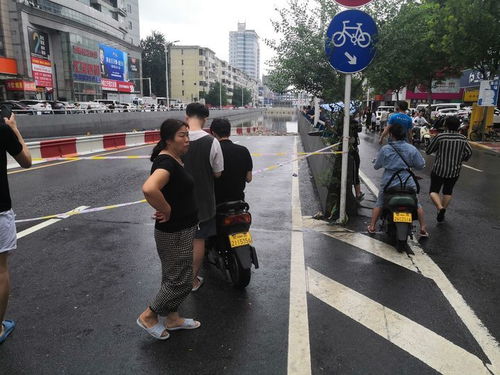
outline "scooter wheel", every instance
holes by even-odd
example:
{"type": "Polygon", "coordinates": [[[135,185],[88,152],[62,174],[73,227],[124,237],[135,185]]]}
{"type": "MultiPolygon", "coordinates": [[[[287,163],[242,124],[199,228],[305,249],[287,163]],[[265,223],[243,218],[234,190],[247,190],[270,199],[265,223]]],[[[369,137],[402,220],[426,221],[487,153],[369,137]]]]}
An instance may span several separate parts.
{"type": "Polygon", "coordinates": [[[244,269],[239,262],[235,254],[231,254],[229,261],[229,272],[233,286],[238,289],[243,289],[249,284],[251,276],[251,269],[244,269]]]}
{"type": "Polygon", "coordinates": [[[407,249],[407,245],[406,241],[398,240],[397,239],[396,247],[397,251],[401,253],[405,252],[407,249]]]}

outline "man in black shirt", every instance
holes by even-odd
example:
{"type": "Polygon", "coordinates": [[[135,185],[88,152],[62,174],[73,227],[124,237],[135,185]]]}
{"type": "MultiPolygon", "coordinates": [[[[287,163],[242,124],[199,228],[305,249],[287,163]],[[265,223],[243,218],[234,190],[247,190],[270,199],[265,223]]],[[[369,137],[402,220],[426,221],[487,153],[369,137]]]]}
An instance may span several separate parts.
{"type": "Polygon", "coordinates": [[[12,208],[7,176],[7,151],[18,162],[21,167],[28,168],[31,166],[31,157],[30,152],[23,139],[17,127],[14,114],[9,118],[0,119],[0,320],[1,324],[0,329],[0,344],[4,342],[15,326],[15,322],[11,320],[3,320],[7,307],[9,295],[9,275],[7,263],[7,257],[8,253],[17,247],[16,238],[15,216],[12,208]]]}
{"type": "Polygon", "coordinates": [[[224,158],[224,170],[219,178],[215,180],[215,196],[217,204],[231,201],[244,200],[244,191],[246,183],[251,182],[253,165],[251,156],[247,148],[233,143],[229,138],[231,130],[231,124],[227,119],[217,118],[212,121],[210,129],[213,135],[219,140],[224,158]]]}

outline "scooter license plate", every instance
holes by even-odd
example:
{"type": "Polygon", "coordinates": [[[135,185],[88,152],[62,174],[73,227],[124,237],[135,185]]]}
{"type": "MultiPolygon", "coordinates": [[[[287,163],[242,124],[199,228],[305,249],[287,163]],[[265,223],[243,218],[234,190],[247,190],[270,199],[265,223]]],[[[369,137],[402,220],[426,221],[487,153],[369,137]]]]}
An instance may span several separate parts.
{"type": "Polygon", "coordinates": [[[393,215],[393,221],[396,223],[412,223],[412,215],[411,213],[401,212],[394,212],[393,215]]]}
{"type": "Polygon", "coordinates": [[[231,248],[247,245],[251,244],[252,240],[251,236],[249,232],[243,232],[245,233],[240,233],[229,235],[229,239],[231,248]]]}

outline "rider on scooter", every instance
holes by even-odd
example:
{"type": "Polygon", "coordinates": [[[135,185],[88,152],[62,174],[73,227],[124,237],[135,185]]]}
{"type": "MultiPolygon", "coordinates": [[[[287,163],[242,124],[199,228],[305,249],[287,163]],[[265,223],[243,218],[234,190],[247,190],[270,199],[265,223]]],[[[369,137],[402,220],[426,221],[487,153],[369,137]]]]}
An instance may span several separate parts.
{"type": "MultiPolygon", "coordinates": [[[[389,127],[389,132],[392,139],[389,143],[381,148],[378,153],[374,166],[375,169],[385,168],[382,178],[378,198],[372,213],[371,221],[368,227],[368,233],[375,233],[377,221],[383,211],[384,195],[383,191],[386,185],[397,171],[408,169],[407,163],[412,168],[419,170],[425,168],[425,161],[419,151],[412,145],[406,142],[405,139],[407,132],[403,125],[396,122],[389,127]]],[[[428,237],[426,226],[424,219],[424,212],[422,206],[418,203],[418,218],[420,225],[420,237],[428,237]]],[[[412,178],[408,178],[406,185],[407,188],[416,188],[415,182],[412,178]]],[[[407,171],[401,171],[399,175],[404,182],[409,175],[407,171]]],[[[400,185],[399,179],[393,179],[392,183],[389,187],[400,185]]]]}
{"type": "Polygon", "coordinates": [[[246,184],[252,182],[252,175],[253,163],[250,153],[246,147],[235,144],[229,139],[231,131],[231,124],[227,119],[217,118],[212,121],[210,128],[213,135],[220,143],[224,159],[224,170],[220,178],[215,181],[215,189],[216,205],[225,202],[244,200],[245,196],[244,191],[246,184]]]}

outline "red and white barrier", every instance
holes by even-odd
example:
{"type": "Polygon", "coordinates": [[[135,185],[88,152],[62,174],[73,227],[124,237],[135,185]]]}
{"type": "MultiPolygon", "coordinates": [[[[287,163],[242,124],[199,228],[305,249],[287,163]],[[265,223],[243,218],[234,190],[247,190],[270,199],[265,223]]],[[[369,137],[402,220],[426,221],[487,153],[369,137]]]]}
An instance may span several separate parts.
{"type": "MultiPolygon", "coordinates": [[[[46,159],[58,157],[66,157],[79,156],[92,153],[100,152],[153,143],[157,143],[160,138],[159,131],[154,130],[152,131],[144,131],[112,134],[89,136],[76,137],[46,140],[33,142],[28,142],[27,145],[30,150],[33,160],[33,164],[41,163],[46,159]]],[[[19,167],[16,161],[8,154],[8,169],[19,167]]]]}
{"type": "MultiPolygon", "coordinates": [[[[67,157],[80,156],[88,154],[148,144],[156,144],[160,139],[160,134],[159,130],[153,130],[151,131],[143,131],[89,136],[75,137],[45,140],[27,143],[33,159],[33,164],[43,163],[47,160],[40,160],[61,157],[67,157]]],[[[243,128],[232,128],[232,135],[246,135],[255,133],[258,128],[243,128]]],[[[20,167],[16,161],[8,154],[7,165],[8,169],[20,167]]]]}

